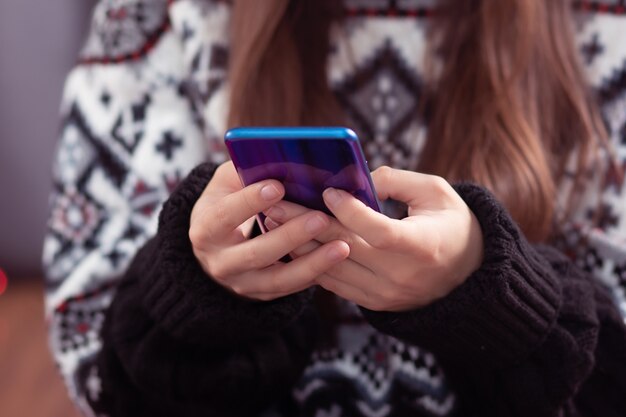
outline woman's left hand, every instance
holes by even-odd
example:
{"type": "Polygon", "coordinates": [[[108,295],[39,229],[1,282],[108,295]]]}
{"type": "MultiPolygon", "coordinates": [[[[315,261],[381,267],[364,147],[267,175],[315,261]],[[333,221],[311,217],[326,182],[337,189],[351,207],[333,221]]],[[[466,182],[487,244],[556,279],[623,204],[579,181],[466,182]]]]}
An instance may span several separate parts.
{"type": "MultiPolygon", "coordinates": [[[[439,177],[382,167],[372,172],[372,179],[380,200],[392,198],[408,205],[408,217],[401,220],[392,219],[371,209],[345,191],[328,188],[324,193],[325,203],[337,219],[330,218],[331,226],[313,241],[298,248],[292,255],[296,257],[304,255],[324,243],[336,240],[345,241],[350,247],[350,257],[317,278],[316,282],[327,290],[366,308],[379,311],[404,311],[422,307],[447,295],[481,265],[483,254],[482,232],[477,220],[467,205],[447,182],[439,177]]],[[[282,201],[266,211],[266,227],[274,229],[289,220],[303,214],[308,208],[282,201]]]]}

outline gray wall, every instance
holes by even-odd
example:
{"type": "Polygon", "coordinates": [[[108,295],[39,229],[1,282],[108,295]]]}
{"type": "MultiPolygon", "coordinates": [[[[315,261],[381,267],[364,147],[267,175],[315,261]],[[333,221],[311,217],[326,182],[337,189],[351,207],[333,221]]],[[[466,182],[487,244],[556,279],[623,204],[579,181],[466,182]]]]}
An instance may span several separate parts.
{"type": "Polygon", "coordinates": [[[52,157],[57,137],[58,127],[57,115],[64,77],[75,60],[88,24],[88,16],[93,4],[91,0],[0,0],[0,267],[6,271],[10,278],[41,275],[40,262],[43,236],[46,221],[52,157]]]}

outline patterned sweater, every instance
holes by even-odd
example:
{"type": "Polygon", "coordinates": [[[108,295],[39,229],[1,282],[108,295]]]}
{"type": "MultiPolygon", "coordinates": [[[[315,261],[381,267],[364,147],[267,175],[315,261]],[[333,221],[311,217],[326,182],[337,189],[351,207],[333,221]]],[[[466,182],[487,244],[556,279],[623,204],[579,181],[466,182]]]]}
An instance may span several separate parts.
{"type": "MultiPolygon", "coordinates": [[[[67,78],[61,110],[63,123],[55,162],[51,214],[44,249],[47,288],[46,309],[52,351],[74,401],[86,415],[446,416],[451,415],[626,415],[626,337],[622,319],[626,316],[626,208],[623,202],[624,184],[607,170],[591,174],[582,203],[567,226],[559,249],[569,255],[571,262],[553,248],[529,246],[501,206],[483,189],[466,185],[455,188],[478,217],[485,235],[485,264],[447,298],[424,309],[402,314],[374,313],[343,302],[334,346],[316,344],[320,321],[307,292],[268,303],[249,303],[231,296],[205,276],[194,261],[186,237],[191,206],[211,176],[214,165],[226,159],[221,144],[226,121],[229,4],[212,0],[101,0],[95,8],[91,30],[78,63],[67,78]]],[[[422,84],[426,29],[434,0],[345,0],[346,18],[332,28],[327,78],[362,141],[371,166],[414,167],[424,141],[424,126],[415,117],[422,84]]],[[[608,0],[603,3],[576,2],[577,41],[590,83],[596,90],[618,159],[626,162],[626,5],[624,0],[608,0]]]]}

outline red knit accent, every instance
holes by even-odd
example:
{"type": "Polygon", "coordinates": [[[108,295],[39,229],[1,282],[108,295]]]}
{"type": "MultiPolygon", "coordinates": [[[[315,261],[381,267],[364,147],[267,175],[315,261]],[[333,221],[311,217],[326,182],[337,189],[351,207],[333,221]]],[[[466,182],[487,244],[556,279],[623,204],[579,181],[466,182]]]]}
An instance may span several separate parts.
{"type": "Polygon", "coordinates": [[[90,329],[90,325],[84,322],[82,322],[78,324],[76,328],[78,332],[82,334],[87,333],[90,329]]]}
{"type": "Polygon", "coordinates": [[[597,1],[592,1],[578,0],[573,3],[574,10],[591,12],[604,13],[620,15],[626,14],[626,5],[623,0],[619,4],[613,5],[597,1]]]}
{"type": "Polygon", "coordinates": [[[54,311],[57,313],[62,313],[66,311],[69,304],[75,301],[79,301],[86,298],[90,298],[94,296],[109,290],[117,285],[118,281],[110,282],[94,290],[73,296],[66,299],[55,307],[54,311]]]}
{"type": "MultiPolygon", "coordinates": [[[[436,14],[434,8],[423,8],[397,9],[396,7],[380,8],[381,9],[352,7],[345,9],[345,14],[349,17],[365,16],[372,17],[410,17],[427,18],[432,17],[436,14]]],[[[626,4],[622,3],[616,5],[612,5],[597,1],[592,1],[578,0],[573,3],[574,10],[602,13],[617,14],[619,15],[626,14],[626,4]]]]}
{"type": "MultiPolygon", "coordinates": [[[[147,55],[154,47],[163,34],[171,28],[171,23],[167,14],[165,19],[158,29],[154,33],[150,34],[142,47],[138,50],[131,53],[110,57],[111,56],[99,57],[89,57],[78,59],[78,65],[104,64],[105,65],[113,63],[119,63],[129,61],[136,61],[147,55]]],[[[168,8],[177,0],[167,0],[167,6],[168,8]]]]}
{"type": "Polygon", "coordinates": [[[384,8],[379,9],[371,8],[345,8],[345,15],[349,17],[401,17],[430,17],[434,15],[434,10],[430,8],[398,9],[394,7],[384,8]]]}

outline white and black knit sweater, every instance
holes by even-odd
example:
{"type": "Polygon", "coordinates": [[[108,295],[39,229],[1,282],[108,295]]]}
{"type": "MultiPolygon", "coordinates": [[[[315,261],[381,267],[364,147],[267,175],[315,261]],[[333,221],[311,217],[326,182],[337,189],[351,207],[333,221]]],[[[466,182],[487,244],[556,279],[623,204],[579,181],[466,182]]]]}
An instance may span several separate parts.
{"type": "MultiPolygon", "coordinates": [[[[600,350],[602,322],[612,323],[614,345],[625,348],[619,316],[585,307],[576,313],[577,302],[604,300],[597,289],[575,290],[557,280],[585,280],[552,250],[529,247],[511,224],[505,211],[483,191],[468,187],[456,189],[483,222],[496,258],[519,266],[486,263],[479,274],[445,303],[408,316],[362,313],[353,305],[345,304],[335,346],[316,348],[306,293],[275,303],[249,305],[211,286],[207,277],[200,281],[186,246],[185,214],[212,173],[212,165],[203,165],[180,187],[157,223],[164,202],[193,168],[206,161],[216,164],[225,160],[222,143],[229,92],[227,81],[229,4],[210,0],[102,0],[96,5],[90,33],[78,63],[67,79],[61,111],[63,122],[55,165],[51,212],[44,254],[47,282],[46,310],[52,350],[73,398],[85,415],[227,415],[229,404],[238,416],[265,408],[266,415],[354,416],[441,416],[455,413],[509,415],[514,404],[532,415],[572,415],[581,410],[626,410],[610,393],[625,389],[623,377],[595,374],[586,361],[589,355],[625,374],[626,359],[600,350]],[[474,283],[494,278],[484,270],[521,274],[521,287],[497,281],[492,297],[510,301],[512,314],[535,324],[526,339],[525,327],[514,321],[498,326],[481,323],[487,317],[506,315],[501,306],[472,310],[468,305],[491,298],[477,291],[474,283]],[[457,348],[464,348],[468,358],[489,369],[486,379],[454,363],[457,348]],[[572,340],[592,340],[581,352],[559,350],[562,332],[572,340]],[[578,366],[575,373],[562,372],[568,383],[551,379],[566,365],[555,358],[560,355],[578,366]],[[234,351],[259,358],[254,372],[232,357],[234,351]],[[578,333],[557,322],[590,323],[594,331],[578,333]],[[589,399],[599,385],[606,392],[602,408],[589,399]],[[473,335],[491,333],[495,328],[503,334],[498,342],[473,335]],[[492,398],[475,386],[491,389],[503,403],[491,404],[492,398]],[[247,375],[268,374],[258,380],[237,379],[231,372],[247,375]],[[543,386],[531,388],[538,362],[543,386]],[[282,350],[297,349],[302,356],[276,357],[282,350]],[[233,389],[246,393],[241,404],[233,404],[233,389]],[[192,284],[179,288],[171,283],[182,277],[192,284]],[[535,320],[524,316],[529,310],[544,318],[535,320]],[[512,394],[515,383],[522,386],[520,397],[512,394]],[[446,370],[445,374],[433,353],[418,346],[431,348],[446,370]],[[484,401],[468,402],[468,392],[484,401]],[[179,264],[168,261],[174,258],[190,261],[179,264]],[[449,306],[453,299],[465,309],[449,306]],[[145,371],[154,367],[164,373],[145,371]],[[209,312],[220,314],[212,321],[209,312]],[[196,311],[199,302],[206,310],[196,311]]],[[[344,0],[347,17],[332,29],[328,79],[361,139],[372,169],[384,163],[399,168],[415,167],[424,139],[424,126],[414,117],[422,86],[424,34],[434,0],[344,0]]],[[[562,247],[581,268],[610,290],[613,304],[626,316],[626,185],[606,172],[595,172],[581,206],[568,225],[562,247]]],[[[602,3],[573,2],[577,18],[577,41],[591,86],[596,90],[619,160],[626,162],[626,1],[608,0],[602,3]]]]}

